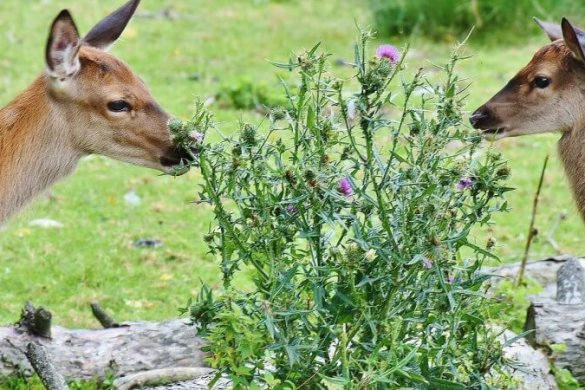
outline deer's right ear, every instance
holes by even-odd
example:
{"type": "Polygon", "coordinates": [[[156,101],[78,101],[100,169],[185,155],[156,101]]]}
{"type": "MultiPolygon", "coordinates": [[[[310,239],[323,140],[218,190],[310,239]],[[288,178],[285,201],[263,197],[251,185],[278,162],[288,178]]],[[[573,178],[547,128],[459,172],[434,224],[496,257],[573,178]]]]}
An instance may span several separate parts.
{"type": "Polygon", "coordinates": [[[574,56],[582,62],[585,63],[585,32],[579,28],[575,27],[565,18],[563,18],[561,26],[562,28],[563,37],[568,48],[572,51],[574,56]]]}
{"type": "Polygon", "coordinates": [[[141,0],[129,0],[128,2],[106,17],[89,31],[82,41],[89,45],[104,50],[108,50],[111,45],[120,37],[136,10],[141,0]]]}
{"type": "Polygon", "coordinates": [[[81,40],[76,26],[70,14],[67,10],[62,10],[52,24],[45,52],[48,75],[54,78],[63,79],[72,76],[78,72],[80,68],[80,64],[78,55],[81,44],[81,40]]]}
{"type": "Polygon", "coordinates": [[[542,21],[535,17],[533,19],[537,24],[547,35],[551,41],[555,41],[560,39],[563,38],[562,28],[558,25],[550,22],[542,21]]]}

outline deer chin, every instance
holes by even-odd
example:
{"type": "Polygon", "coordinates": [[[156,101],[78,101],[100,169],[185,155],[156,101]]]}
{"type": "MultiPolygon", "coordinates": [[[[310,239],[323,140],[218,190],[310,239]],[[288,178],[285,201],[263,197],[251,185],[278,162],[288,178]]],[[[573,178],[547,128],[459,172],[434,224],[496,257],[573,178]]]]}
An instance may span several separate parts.
{"type": "Polygon", "coordinates": [[[510,132],[507,128],[503,127],[498,127],[500,128],[487,129],[483,129],[481,132],[482,137],[483,137],[488,140],[493,141],[497,140],[511,136],[510,132]]]}

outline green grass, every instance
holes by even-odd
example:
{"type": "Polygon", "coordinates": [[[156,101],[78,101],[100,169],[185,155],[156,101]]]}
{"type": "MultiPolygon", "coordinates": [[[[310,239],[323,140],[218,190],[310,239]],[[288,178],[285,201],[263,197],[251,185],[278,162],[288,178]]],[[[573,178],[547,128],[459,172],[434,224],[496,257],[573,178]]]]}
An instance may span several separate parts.
{"type": "Polygon", "coordinates": [[[435,0],[430,7],[428,0],[368,0],[375,16],[374,20],[376,28],[382,33],[389,36],[394,36],[404,34],[422,35],[440,41],[452,41],[457,37],[466,35],[470,30],[474,28],[474,39],[487,43],[495,40],[508,43],[517,41],[519,35],[523,36],[534,33],[539,28],[533,23],[527,24],[528,18],[535,17],[546,20],[553,20],[559,22],[563,16],[576,21],[585,14],[585,9],[582,3],[570,0],[435,0]]]}
{"type": "MultiPolygon", "coordinates": [[[[82,161],[76,173],[54,187],[49,196],[41,197],[27,210],[11,221],[0,234],[0,323],[15,322],[25,299],[53,310],[56,323],[72,327],[96,326],[88,308],[90,301],[99,301],[119,321],[141,319],[157,320],[176,316],[178,308],[199,290],[200,280],[218,286],[219,272],[202,239],[212,222],[210,206],[189,203],[198,196],[199,174],[195,171],[178,178],[159,176],[156,172],[93,156],[82,161]],[[30,221],[39,218],[54,219],[64,224],[64,229],[44,230],[28,226],[30,221]],[[141,238],[154,238],[164,241],[164,247],[156,249],[132,248],[132,242],[141,238]],[[134,189],[142,199],[141,206],[125,206],[123,195],[134,189]]],[[[127,62],[145,79],[160,102],[170,112],[182,118],[189,117],[196,95],[205,98],[216,95],[222,86],[244,79],[257,80],[277,89],[276,70],[266,60],[286,60],[292,51],[307,48],[322,40],[325,50],[341,58],[352,59],[355,22],[365,26],[371,21],[367,4],[359,0],[299,1],[160,1],[144,0],[140,11],[157,11],[171,4],[179,17],[176,21],[137,18],[113,51],[127,62]]],[[[564,251],[578,254],[585,231],[575,208],[555,151],[556,135],[505,140],[494,145],[510,162],[513,174],[509,184],[519,189],[509,196],[510,213],[500,216],[490,231],[477,232],[477,241],[483,243],[490,234],[498,240],[499,253],[505,261],[519,260],[523,249],[532,200],[544,155],[551,152],[552,158],[543,189],[537,225],[545,234],[563,209],[568,211],[568,216],[554,236],[564,251]]],[[[43,54],[48,26],[61,7],[70,7],[81,31],[86,31],[102,16],[119,5],[119,0],[30,2],[3,0],[0,6],[0,104],[5,104],[43,69],[43,54]]],[[[508,47],[489,47],[471,46],[468,50],[476,55],[462,66],[461,72],[473,80],[468,109],[475,108],[499,89],[546,39],[542,37],[508,47]]],[[[422,66],[433,72],[432,63],[444,63],[448,57],[449,46],[414,41],[409,64],[412,70],[422,66]]],[[[211,106],[225,134],[233,131],[241,117],[259,122],[259,115],[226,109],[220,104],[211,106]]],[[[534,245],[533,258],[554,254],[552,248],[541,238],[534,245]]]]}

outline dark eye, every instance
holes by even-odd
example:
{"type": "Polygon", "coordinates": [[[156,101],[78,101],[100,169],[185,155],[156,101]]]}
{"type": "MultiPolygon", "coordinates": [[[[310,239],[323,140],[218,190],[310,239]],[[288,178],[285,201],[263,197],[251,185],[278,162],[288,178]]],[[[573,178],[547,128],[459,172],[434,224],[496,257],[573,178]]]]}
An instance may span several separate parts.
{"type": "Polygon", "coordinates": [[[129,103],[123,100],[115,100],[117,101],[113,101],[109,102],[107,106],[110,111],[115,112],[123,112],[130,111],[131,108],[129,103]]]}
{"type": "Polygon", "coordinates": [[[545,77],[539,77],[541,76],[534,78],[534,86],[541,89],[547,88],[550,84],[551,80],[549,78],[545,77]]]}

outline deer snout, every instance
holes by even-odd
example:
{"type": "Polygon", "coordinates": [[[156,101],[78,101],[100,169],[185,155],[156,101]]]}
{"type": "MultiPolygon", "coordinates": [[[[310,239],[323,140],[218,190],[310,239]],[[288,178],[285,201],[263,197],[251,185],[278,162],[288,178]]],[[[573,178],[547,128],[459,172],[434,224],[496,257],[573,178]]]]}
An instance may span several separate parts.
{"type": "Polygon", "coordinates": [[[482,135],[488,138],[500,138],[506,134],[506,128],[502,124],[500,119],[489,109],[487,105],[483,105],[474,112],[469,119],[472,126],[476,129],[481,130],[482,135]]]}
{"type": "Polygon", "coordinates": [[[470,116],[469,120],[474,129],[483,129],[482,125],[489,117],[489,113],[485,106],[483,106],[479,108],[470,116]]]}

